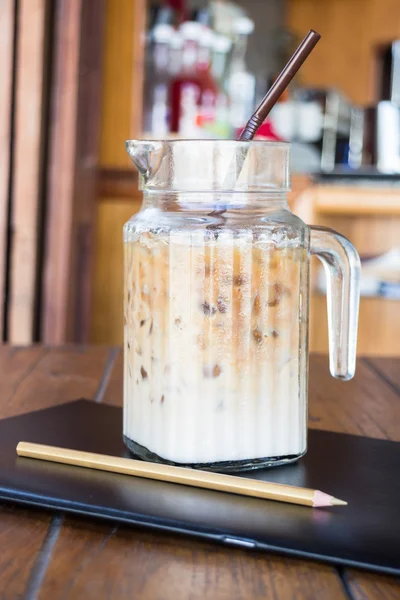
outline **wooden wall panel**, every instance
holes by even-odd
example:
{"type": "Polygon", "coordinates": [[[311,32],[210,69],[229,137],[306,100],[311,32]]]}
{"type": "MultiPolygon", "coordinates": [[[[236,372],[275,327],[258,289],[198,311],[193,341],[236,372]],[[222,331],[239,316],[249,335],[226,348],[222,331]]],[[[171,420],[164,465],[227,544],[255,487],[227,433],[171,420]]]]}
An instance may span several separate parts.
{"type": "Polygon", "coordinates": [[[9,309],[8,315],[9,321],[8,341],[15,344],[27,344],[32,342],[36,304],[36,294],[38,246],[38,238],[37,234],[42,196],[42,167],[44,136],[42,124],[45,102],[44,84],[45,74],[44,57],[47,43],[48,5],[47,0],[20,0],[18,4],[18,28],[16,58],[15,135],[13,149],[13,176],[11,218],[12,235],[11,244],[9,309]]]}
{"type": "MultiPolygon", "coordinates": [[[[360,304],[358,350],[358,355],[400,356],[400,301],[381,298],[368,298],[362,297],[360,304]]],[[[330,214],[318,213],[318,223],[335,229],[347,237],[354,245],[361,256],[380,254],[399,246],[400,234],[400,216],[391,217],[378,215],[374,216],[334,216],[330,214]]],[[[311,303],[310,347],[317,352],[328,352],[328,345],[326,306],[325,297],[314,296],[311,303]]]]}
{"type": "Polygon", "coordinates": [[[141,130],[143,85],[146,0],[106,0],[106,26],[104,50],[101,126],[100,162],[103,167],[125,167],[129,165],[130,161],[125,151],[125,141],[139,135],[141,130]]]}
{"type": "Polygon", "coordinates": [[[125,198],[103,199],[98,204],[98,210],[96,236],[96,262],[94,274],[94,297],[91,341],[96,343],[121,344],[123,337],[123,252],[122,229],[124,224],[140,207],[140,199],[129,201],[125,198]]]}
{"type": "Polygon", "coordinates": [[[11,130],[12,108],[12,85],[14,50],[14,34],[15,0],[1,0],[0,5],[0,120],[0,341],[3,341],[3,327],[5,295],[8,223],[8,211],[11,158],[11,130]]]}
{"type": "Polygon", "coordinates": [[[99,343],[122,343],[122,320],[123,259],[122,226],[140,207],[141,197],[137,191],[137,174],[125,150],[125,140],[141,136],[144,56],[146,0],[106,0],[106,22],[104,52],[101,121],[100,158],[101,168],[99,177],[96,228],[96,257],[93,275],[93,297],[91,341],[99,343]]]}
{"type": "Polygon", "coordinates": [[[75,130],[77,119],[77,92],[79,68],[79,44],[81,4],[80,0],[74,2],[57,4],[54,27],[56,43],[53,66],[52,97],[49,151],[48,194],[44,267],[43,314],[42,330],[43,338],[46,343],[60,343],[65,335],[68,304],[68,293],[66,286],[69,282],[70,244],[70,233],[72,225],[72,201],[74,190],[73,176],[75,168],[76,139],[75,130]],[[61,318],[57,315],[60,310],[61,318]]]}
{"type": "MultiPolygon", "coordinates": [[[[361,256],[380,254],[399,246],[400,232],[400,215],[395,203],[399,201],[397,192],[387,188],[366,190],[362,188],[352,188],[329,186],[318,186],[308,190],[297,199],[292,210],[310,224],[317,224],[335,229],[347,237],[354,245],[361,256]]],[[[398,317],[400,302],[396,300],[362,297],[360,305],[358,347],[358,355],[400,356],[400,321],[398,317]]],[[[316,352],[328,353],[328,334],[326,297],[312,292],[310,311],[310,350],[316,352]]],[[[312,257],[311,266],[311,280],[313,289],[318,272],[322,269],[320,261],[316,257],[312,257]]]]}
{"type": "Polygon", "coordinates": [[[98,162],[100,100],[104,7],[104,0],[57,0],[55,7],[55,32],[53,74],[51,93],[50,133],[48,174],[47,207],[42,313],[42,339],[45,343],[58,344],[67,341],[88,342],[90,324],[93,245],[96,210],[95,204],[98,162]]]}
{"type": "Polygon", "coordinates": [[[400,2],[396,0],[287,0],[286,25],[301,38],[312,27],[321,33],[322,39],[316,50],[305,63],[299,75],[299,79],[304,85],[327,87],[336,87],[347,95],[351,100],[362,105],[372,103],[375,99],[374,68],[374,53],[378,45],[400,39],[400,2]]]}

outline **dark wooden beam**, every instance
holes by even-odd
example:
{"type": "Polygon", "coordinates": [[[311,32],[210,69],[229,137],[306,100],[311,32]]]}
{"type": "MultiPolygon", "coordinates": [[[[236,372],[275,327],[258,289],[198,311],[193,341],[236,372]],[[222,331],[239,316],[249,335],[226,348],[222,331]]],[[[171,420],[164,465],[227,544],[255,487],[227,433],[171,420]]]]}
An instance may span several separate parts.
{"type": "Polygon", "coordinates": [[[1,0],[0,5],[0,131],[0,342],[3,341],[4,317],[6,294],[7,248],[9,200],[11,169],[12,108],[13,83],[15,16],[16,18],[15,0],[1,0]]]}
{"type": "Polygon", "coordinates": [[[91,290],[96,191],[97,187],[101,77],[101,67],[103,50],[104,0],[56,0],[55,10],[54,61],[52,78],[47,201],[47,215],[45,229],[44,275],[42,289],[41,320],[41,340],[49,344],[57,344],[65,342],[84,342],[88,340],[91,308],[91,290]]]}
{"type": "Polygon", "coordinates": [[[17,22],[16,33],[14,83],[12,153],[10,192],[8,278],[6,339],[11,344],[29,344],[34,340],[38,297],[37,276],[41,269],[40,258],[40,225],[43,208],[47,131],[48,83],[48,64],[50,53],[51,25],[51,4],[49,0],[19,0],[17,4],[17,22]]]}
{"type": "Polygon", "coordinates": [[[133,197],[137,197],[139,193],[138,188],[138,175],[136,170],[132,167],[131,169],[118,169],[104,168],[100,169],[99,173],[97,191],[97,197],[99,201],[102,198],[125,198],[130,199],[133,197]]]}

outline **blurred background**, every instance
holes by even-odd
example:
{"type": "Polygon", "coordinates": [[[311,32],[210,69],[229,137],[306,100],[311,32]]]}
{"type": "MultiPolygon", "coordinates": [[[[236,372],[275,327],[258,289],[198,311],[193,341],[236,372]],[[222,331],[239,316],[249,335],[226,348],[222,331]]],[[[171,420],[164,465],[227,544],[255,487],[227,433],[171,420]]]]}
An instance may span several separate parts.
{"type": "MultiPolygon", "coordinates": [[[[51,345],[73,342],[119,344],[122,340],[122,226],[140,207],[136,173],[125,152],[124,140],[137,137],[234,138],[309,28],[321,32],[322,40],[259,131],[259,138],[291,141],[292,189],[289,199],[292,210],[307,222],[336,228],[351,240],[361,255],[363,267],[358,354],[400,355],[400,35],[400,4],[398,0],[31,0],[0,0],[0,292],[0,325],[2,340],[23,345],[37,340],[51,345]]],[[[313,264],[310,345],[312,351],[328,351],[324,279],[318,266],[313,264]]]]}

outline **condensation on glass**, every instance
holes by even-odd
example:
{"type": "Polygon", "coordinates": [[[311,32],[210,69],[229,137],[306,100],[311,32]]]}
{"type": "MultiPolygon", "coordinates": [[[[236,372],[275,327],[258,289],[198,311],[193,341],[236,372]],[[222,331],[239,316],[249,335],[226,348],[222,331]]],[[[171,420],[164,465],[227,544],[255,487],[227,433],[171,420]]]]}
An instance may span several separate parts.
{"type": "Polygon", "coordinates": [[[307,425],[309,262],[311,253],[319,256],[327,272],[330,357],[331,375],[346,380],[354,375],[359,294],[359,258],[353,246],[337,232],[307,226],[289,210],[285,193],[289,190],[288,145],[264,142],[192,141],[129,141],[127,151],[140,172],[143,207],[124,227],[125,265],[124,286],[124,441],[135,455],[148,460],[227,471],[277,465],[296,460],[306,452],[307,425]]]}

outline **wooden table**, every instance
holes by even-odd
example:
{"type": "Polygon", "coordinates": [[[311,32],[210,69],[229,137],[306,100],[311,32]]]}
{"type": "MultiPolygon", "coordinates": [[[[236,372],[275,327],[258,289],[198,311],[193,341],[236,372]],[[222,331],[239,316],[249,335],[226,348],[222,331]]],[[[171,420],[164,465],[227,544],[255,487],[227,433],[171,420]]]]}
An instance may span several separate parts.
{"type": "MultiPolygon", "coordinates": [[[[180,600],[229,600],[269,598],[279,600],[342,600],[346,599],[379,600],[400,598],[400,582],[396,579],[351,569],[340,569],[312,562],[228,548],[170,535],[157,534],[136,528],[119,526],[5,504],[0,506],[0,599],[100,599],[180,600]]],[[[0,418],[7,417],[65,402],[83,396],[101,402],[120,405],[122,396],[122,355],[119,349],[102,347],[50,349],[38,346],[27,348],[0,348],[0,418]]],[[[400,441],[400,359],[359,359],[355,380],[345,383],[330,378],[326,356],[312,356],[310,370],[310,427],[400,441]]]]}

